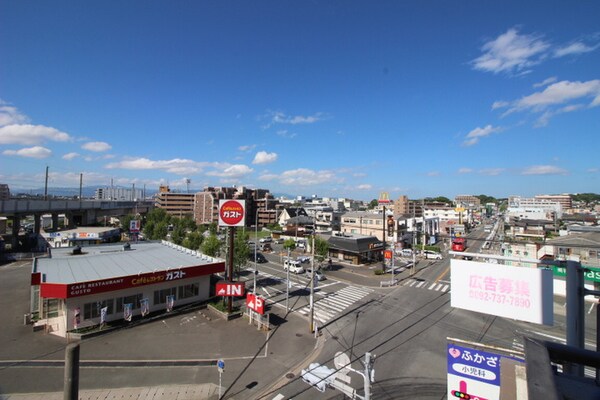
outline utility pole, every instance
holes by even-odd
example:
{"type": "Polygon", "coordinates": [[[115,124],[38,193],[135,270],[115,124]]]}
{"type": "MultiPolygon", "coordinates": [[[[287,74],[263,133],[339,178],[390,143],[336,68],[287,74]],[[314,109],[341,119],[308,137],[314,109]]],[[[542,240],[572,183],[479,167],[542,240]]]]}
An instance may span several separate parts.
{"type": "Polygon", "coordinates": [[[79,191],[79,199],[80,203],[82,199],[82,185],[83,175],[84,174],[80,173],[79,191]]]}
{"type": "Polygon", "coordinates": [[[314,326],[314,301],[315,279],[315,265],[314,261],[315,253],[315,237],[313,232],[312,238],[311,251],[311,265],[310,288],[310,310],[309,329],[311,333],[315,331],[314,326]]]}
{"type": "MultiPolygon", "coordinates": [[[[290,279],[290,271],[289,273],[291,259],[290,258],[290,249],[288,246],[288,252],[286,272],[287,281],[286,282],[286,289],[287,287],[286,294],[286,311],[289,312],[289,299],[290,279]]],[[[285,260],[284,263],[285,265],[285,260]]]]}
{"type": "Polygon", "coordinates": [[[44,200],[48,200],[48,180],[49,168],[47,165],[45,175],[45,185],[44,196],[44,200]]]}

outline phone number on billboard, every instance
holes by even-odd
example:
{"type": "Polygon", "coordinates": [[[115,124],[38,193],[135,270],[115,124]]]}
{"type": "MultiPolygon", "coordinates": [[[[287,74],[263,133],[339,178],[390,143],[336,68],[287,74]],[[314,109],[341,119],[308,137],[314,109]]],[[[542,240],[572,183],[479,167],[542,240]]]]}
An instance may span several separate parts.
{"type": "Polygon", "coordinates": [[[471,290],[469,292],[469,297],[475,299],[490,302],[508,305],[516,307],[526,308],[530,308],[531,304],[530,300],[527,298],[518,297],[510,295],[492,293],[483,291],[471,290]]]}

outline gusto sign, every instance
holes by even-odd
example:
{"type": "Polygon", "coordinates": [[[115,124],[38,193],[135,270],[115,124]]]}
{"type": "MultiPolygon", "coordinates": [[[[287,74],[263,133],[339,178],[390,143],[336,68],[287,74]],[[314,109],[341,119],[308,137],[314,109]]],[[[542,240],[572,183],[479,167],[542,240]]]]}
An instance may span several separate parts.
{"type": "Polygon", "coordinates": [[[245,226],[245,201],[237,200],[220,200],[219,205],[219,226],[229,227],[236,226],[245,226]]]}

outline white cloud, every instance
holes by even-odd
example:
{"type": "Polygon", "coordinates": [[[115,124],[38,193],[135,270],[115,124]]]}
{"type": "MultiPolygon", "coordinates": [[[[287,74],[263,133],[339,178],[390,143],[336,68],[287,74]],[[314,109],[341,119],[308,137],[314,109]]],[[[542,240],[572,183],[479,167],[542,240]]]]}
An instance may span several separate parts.
{"type": "Polygon", "coordinates": [[[486,169],[482,169],[478,171],[480,173],[479,174],[487,176],[495,176],[499,175],[505,171],[505,169],[503,168],[488,168],[486,169]]]}
{"type": "Polygon", "coordinates": [[[357,188],[355,189],[360,190],[370,190],[372,189],[372,185],[370,184],[361,184],[355,187],[357,188]]]}
{"type": "Polygon", "coordinates": [[[555,49],[553,53],[554,57],[561,57],[571,55],[577,55],[594,51],[600,46],[598,44],[591,46],[581,42],[574,42],[570,44],[556,49],[555,49]]]}
{"type": "Polygon", "coordinates": [[[5,155],[12,156],[17,156],[21,157],[42,159],[51,156],[52,152],[48,149],[44,147],[38,146],[33,147],[20,149],[21,150],[6,150],[2,153],[5,155]]]}
{"type": "Polygon", "coordinates": [[[438,171],[430,171],[429,173],[428,171],[426,175],[431,177],[440,176],[440,172],[438,171]]]}
{"type": "Polygon", "coordinates": [[[279,130],[275,133],[279,136],[286,138],[294,138],[296,135],[296,133],[289,132],[288,130],[279,130]]]}
{"type": "Polygon", "coordinates": [[[64,142],[71,139],[69,135],[54,128],[38,125],[23,124],[21,125],[13,124],[0,127],[0,144],[36,145],[48,141],[53,141],[64,142]]]}
{"type": "Polygon", "coordinates": [[[493,133],[498,132],[502,129],[499,127],[493,127],[492,125],[488,125],[482,128],[478,127],[474,129],[467,134],[463,143],[464,146],[471,146],[477,144],[482,137],[486,137],[493,133]]]}
{"type": "Polygon", "coordinates": [[[550,45],[538,35],[519,34],[516,28],[512,28],[496,38],[485,43],[482,47],[483,54],[479,57],[472,61],[473,67],[478,70],[496,73],[505,72],[509,73],[516,72],[522,72],[541,61],[550,45]]]}
{"type": "Polygon", "coordinates": [[[206,175],[211,176],[215,176],[225,178],[233,178],[237,179],[249,174],[254,171],[247,166],[242,164],[238,164],[236,165],[232,165],[226,168],[221,171],[215,171],[207,172],[206,175]]]}
{"type": "Polygon", "coordinates": [[[460,168],[459,167],[458,173],[461,174],[468,174],[473,172],[474,171],[470,168],[464,167],[460,168]]]}
{"type": "Polygon", "coordinates": [[[19,112],[17,108],[12,106],[0,99],[0,126],[13,125],[17,124],[21,124],[29,122],[29,118],[23,114],[19,112]]]}
{"type": "Polygon", "coordinates": [[[277,160],[278,156],[276,153],[268,153],[264,151],[261,151],[256,154],[252,163],[255,164],[266,164],[274,162],[277,160]]]}
{"type": "Polygon", "coordinates": [[[243,145],[238,147],[238,151],[239,150],[243,152],[248,152],[253,150],[256,146],[255,144],[251,145],[243,145]]]}
{"type": "Polygon", "coordinates": [[[533,84],[533,86],[534,88],[543,87],[548,85],[557,81],[557,77],[550,77],[541,82],[533,84]]]}
{"type": "Polygon", "coordinates": [[[572,112],[586,107],[584,104],[574,102],[592,98],[587,107],[593,107],[600,105],[600,80],[591,80],[586,82],[574,81],[562,81],[551,84],[542,90],[510,102],[504,102],[504,106],[508,107],[508,110],[504,112],[502,116],[506,116],[514,112],[529,111],[536,113],[541,112],[545,113],[537,121],[536,126],[542,126],[546,125],[551,117],[557,114],[572,112]]]}
{"type": "Polygon", "coordinates": [[[561,168],[555,166],[547,165],[540,165],[536,166],[532,166],[525,169],[521,171],[521,175],[568,175],[567,171],[561,168]]]}
{"type": "Polygon", "coordinates": [[[259,179],[267,181],[273,181],[277,180],[280,184],[294,186],[308,186],[329,183],[338,183],[343,181],[335,176],[334,172],[327,170],[316,171],[304,168],[300,168],[298,169],[285,171],[279,175],[271,174],[263,174],[259,179]]]}
{"type": "Polygon", "coordinates": [[[75,152],[71,152],[62,156],[62,159],[67,160],[72,160],[80,156],[81,155],[75,152]]]}
{"type": "Polygon", "coordinates": [[[112,169],[152,170],[163,170],[171,173],[183,175],[201,172],[203,167],[211,164],[207,163],[199,163],[192,160],[183,159],[161,160],[152,160],[145,158],[135,158],[113,163],[107,164],[105,168],[112,169]]]}
{"type": "Polygon", "coordinates": [[[86,150],[94,152],[102,152],[110,150],[112,147],[111,145],[105,142],[100,142],[96,141],[98,142],[89,142],[82,145],[81,147],[86,150]]]}
{"type": "Polygon", "coordinates": [[[312,115],[307,116],[299,115],[287,115],[286,113],[279,111],[274,111],[268,110],[266,114],[258,119],[266,119],[269,121],[262,127],[266,129],[276,124],[289,124],[293,125],[302,124],[312,124],[327,118],[327,114],[322,112],[318,112],[312,115]]]}

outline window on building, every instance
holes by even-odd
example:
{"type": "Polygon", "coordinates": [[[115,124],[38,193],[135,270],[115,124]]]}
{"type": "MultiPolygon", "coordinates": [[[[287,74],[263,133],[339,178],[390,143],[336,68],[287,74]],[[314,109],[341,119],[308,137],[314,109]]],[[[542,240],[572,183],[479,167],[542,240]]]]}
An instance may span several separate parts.
{"type": "Polygon", "coordinates": [[[61,304],[62,299],[46,299],[44,302],[44,314],[47,318],[51,318],[58,317],[59,313],[59,309],[61,304]]]}
{"type": "Polygon", "coordinates": [[[197,283],[192,283],[192,284],[181,286],[179,288],[179,299],[183,299],[198,296],[199,292],[199,284],[197,283]]]}
{"type": "Polygon", "coordinates": [[[139,309],[140,307],[140,302],[142,298],[143,295],[141,293],[133,295],[123,297],[117,299],[116,310],[117,314],[119,312],[123,312],[123,305],[126,304],[132,304],[132,310],[139,309]]]}
{"type": "Polygon", "coordinates": [[[176,296],[177,287],[173,287],[173,288],[164,289],[156,291],[154,291],[154,305],[163,304],[165,304],[167,296],[171,295],[176,296]]]}
{"type": "Polygon", "coordinates": [[[105,307],[107,308],[107,315],[113,314],[114,310],[114,300],[112,299],[105,300],[96,302],[86,303],[84,305],[84,310],[83,319],[89,319],[96,318],[100,317],[101,309],[105,307]]]}

